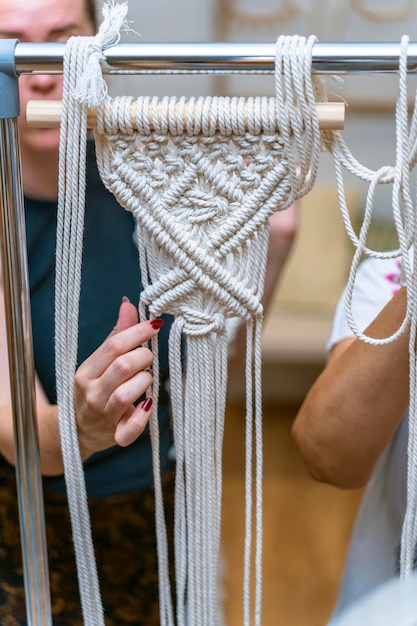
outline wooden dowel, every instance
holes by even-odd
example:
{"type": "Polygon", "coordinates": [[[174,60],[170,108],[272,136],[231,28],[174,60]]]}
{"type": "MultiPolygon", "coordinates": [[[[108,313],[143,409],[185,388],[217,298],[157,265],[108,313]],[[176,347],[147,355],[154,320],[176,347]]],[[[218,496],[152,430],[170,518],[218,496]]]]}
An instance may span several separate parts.
{"type": "MultiPolygon", "coordinates": [[[[26,118],[29,126],[35,128],[57,128],[60,124],[62,108],[62,102],[59,100],[33,100],[28,102],[26,112],[26,118]]],[[[320,128],[330,130],[341,130],[344,128],[345,112],[345,104],[342,102],[326,102],[322,103],[316,103],[316,107],[320,128]]],[[[90,129],[94,128],[96,124],[96,109],[89,109],[87,123],[90,129]]],[[[136,107],[134,101],[131,108],[131,122],[134,127],[135,124],[135,115],[136,107]]]]}

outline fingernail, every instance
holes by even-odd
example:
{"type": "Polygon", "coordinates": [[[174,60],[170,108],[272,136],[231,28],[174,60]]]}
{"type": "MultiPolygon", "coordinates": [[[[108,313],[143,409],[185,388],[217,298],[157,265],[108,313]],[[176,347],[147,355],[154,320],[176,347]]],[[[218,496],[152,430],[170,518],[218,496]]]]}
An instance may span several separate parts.
{"type": "Polygon", "coordinates": [[[157,330],[161,328],[164,324],[164,322],[162,319],[158,318],[159,319],[154,319],[149,322],[153,329],[157,330]]]}
{"type": "Polygon", "coordinates": [[[122,301],[123,302],[121,303],[130,302],[129,298],[127,296],[123,296],[122,301]]]}
{"type": "Polygon", "coordinates": [[[149,412],[151,408],[153,403],[153,399],[150,397],[148,397],[144,402],[142,406],[142,410],[145,412],[149,412]]]}

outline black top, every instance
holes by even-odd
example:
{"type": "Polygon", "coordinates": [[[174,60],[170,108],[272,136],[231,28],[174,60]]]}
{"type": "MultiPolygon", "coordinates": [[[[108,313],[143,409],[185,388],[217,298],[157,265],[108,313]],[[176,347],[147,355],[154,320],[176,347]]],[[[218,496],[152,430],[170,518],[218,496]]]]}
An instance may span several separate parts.
{"type": "MultiPolygon", "coordinates": [[[[137,303],[142,289],[134,233],[134,217],[123,209],[106,189],[100,179],[96,165],[93,143],[88,147],[87,172],[87,188],[79,321],[78,363],[82,362],[99,346],[115,325],[120,304],[123,296],[128,296],[133,303],[137,303]]],[[[51,403],[56,403],[54,352],[54,297],[56,229],[56,202],[46,202],[25,198],[25,204],[31,308],[34,348],[35,368],[41,383],[51,403]]],[[[128,448],[113,447],[90,457],[84,464],[88,494],[92,497],[100,497],[152,486],[152,468],[149,428],[128,448]]],[[[161,431],[161,467],[164,472],[169,466],[168,451],[172,443],[169,421],[168,396],[165,388],[168,377],[167,343],[170,318],[165,318],[165,324],[159,333],[161,382],[159,414],[161,431]]],[[[63,477],[44,478],[45,489],[64,490],[63,477]]]]}

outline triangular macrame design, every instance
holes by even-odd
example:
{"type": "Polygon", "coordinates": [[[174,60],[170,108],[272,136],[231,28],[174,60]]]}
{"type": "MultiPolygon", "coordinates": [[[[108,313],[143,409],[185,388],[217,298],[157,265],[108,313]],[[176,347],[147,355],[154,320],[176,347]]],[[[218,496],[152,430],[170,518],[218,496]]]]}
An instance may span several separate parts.
{"type": "MultiPolygon", "coordinates": [[[[176,620],[169,585],[167,548],[159,460],[157,408],[158,383],[158,345],[154,340],[154,401],[151,425],[157,519],[161,626],[217,626],[221,623],[218,588],[222,486],[222,448],[227,380],[228,334],[237,319],[246,324],[246,534],[244,552],[244,625],[261,624],[262,552],[262,444],[261,368],[262,296],[268,244],[269,217],[309,191],[314,184],[321,142],[311,75],[311,52],[316,38],[280,38],[277,45],[276,98],[208,98],[190,99],[108,98],[97,111],[96,151],[101,177],[118,201],[136,217],[143,290],[139,305],[141,318],[169,313],[176,317],[170,335],[169,356],[175,450],[177,459],[175,541],[176,587],[176,620]],[[252,572],[252,532],[255,536],[255,576],[252,572]],[[252,609],[251,584],[254,577],[255,595],[252,609]],[[182,341],[186,352],[186,365],[183,369],[182,341]]],[[[60,427],[65,445],[64,462],[85,623],[94,626],[103,622],[81,464],[77,442],[73,399],[73,379],[76,363],[77,329],[75,323],[81,271],[84,167],[82,143],[86,140],[87,105],[95,101],[92,87],[88,87],[78,107],[73,94],[83,67],[96,69],[101,48],[115,40],[111,24],[105,24],[94,41],[73,37],[68,44],[64,64],[63,131],[61,142],[58,248],[62,256],[57,265],[57,338],[58,396],[60,427]],[[81,132],[73,134],[75,119],[81,132]]],[[[97,91],[104,92],[95,73],[81,82],[82,86],[97,84],[97,91]]],[[[122,17],[117,14],[116,31],[122,17]]]]}
{"type": "MultiPolygon", "coordinates": [[[[222,493],[222,448],[227,382],[228,337],[226,321],[238,318],[247,322],[247,443],[248,447],[247,476],[248,499],[252,498],[252,437],[254,429],[258,463],[255,483],[257,548],[260,552],[262,473],[260,354],[263,310],[261,305],[268,243],[269,217],[276,210],[286,208],[292,200],[284,147],[276,128],[275,99],[169,99],[162,100],[121,98],[107,101],[100,110],[96,134],[97,158],[102,179],[123,206],[136,217],[144,289],[140,299],[141,316],[171,314],[176,317],[170,336],[170,381],[177,466],[176,481],[176,564],[177,608],[180,624],[184,623],[186,613],[192,624],[219,624],[218,586],[222,493]],[[134,103],[137,132],[127,123],[134,103]],[[185,337],[186,367],[182,365],[181,343],[185,337]]],[[[250,538],[252,521],[250,509],[247,532],[250,538]]],[[[246,559],[249,567],[251,549],[248,543],[246,559]]]]}

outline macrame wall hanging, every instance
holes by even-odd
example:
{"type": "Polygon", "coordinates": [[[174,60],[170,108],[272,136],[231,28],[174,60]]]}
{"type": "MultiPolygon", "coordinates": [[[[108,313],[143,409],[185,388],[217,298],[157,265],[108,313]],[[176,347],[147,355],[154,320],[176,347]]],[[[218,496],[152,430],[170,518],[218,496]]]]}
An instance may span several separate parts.
{"type": "MultiPolygon", "coordinates": [[[[165,99],[121,97],[114,99],[107,96],[102,75],[103,49],[117,42],[126,17],[126,4],[104,6],[104,22],[95,38],[71,38],[65,50],[58,217],[56,315],[57,390],[64,462],[84,621],[89,626],[104,624],[72,398],[77,349],[77,320],[80,283],[85,181],[84,173],[88,107],[96,107],[97,122],[95,136],[98,165],[104,184],[136,219],[143,290],[139,305],[141,320],[167,313],[175,317],[170,336],[170,380],[176,459],[175,533],[176,607],[175,617],[168,575],[168,557],[159,466],[157,404],[158,379],[157,340],[152,341],[155,358],[151,431],[154,466],[160,590],[160,625],[214,626],[221,623],[218,584],[221,525],[222,473],[222,446],[227,380],[228,330],[237,320],[246,326],[246,527],[243,594],[245,626],[261,624],[262,554],[262,447],[261,372],[262,294],[268,243],[268,219],[276,210],[284,210],[310,190],[316,179],[320,151],[325,147],[333,154],[341,204],[347,229],[357,249],[352,269],[352,282],[359,259],[367,250],[366,241],[376,184],[393,182],[393,204],[399,233],[406,280],[411,292],[413,278],[408,257],[414,223],[407,176],[415,159],[416,119],[408,135],[404,87],[406,44],[401,59],[399,103],[397,109],[398,140],[396,165],[373,172],[361,166],[350,154],[338,132],[321,132],[315,104],[326,99],[324,82],[312,79],[311,60],[315,38],[279,37],[276,48],[276,98],[230,98],[165,99]],[[357,238],[351,226],[343,189],[342,167],[370,183],[363,229],[357,238]],[[187,365],[183,370],[180,344],[185,337],[187,365]],[[251,603],[251,585],[255,581],[255,595],[251,603]]],[[[411,483],[403,549],[403,575],[410,571],[410,552],[415,542],[416,493],[411,483]]],[[[400,333],[411,318],[415,328],[415,314],[409,312],[400,333]]],[[[416,444],[414,431],[409,440],[412,452],[416,444]]],[[[414,481],[417,470],[411,463],[410,476],[414,481]]],[[[413,295],[408,308],[413,311],[413,295]]]]}

